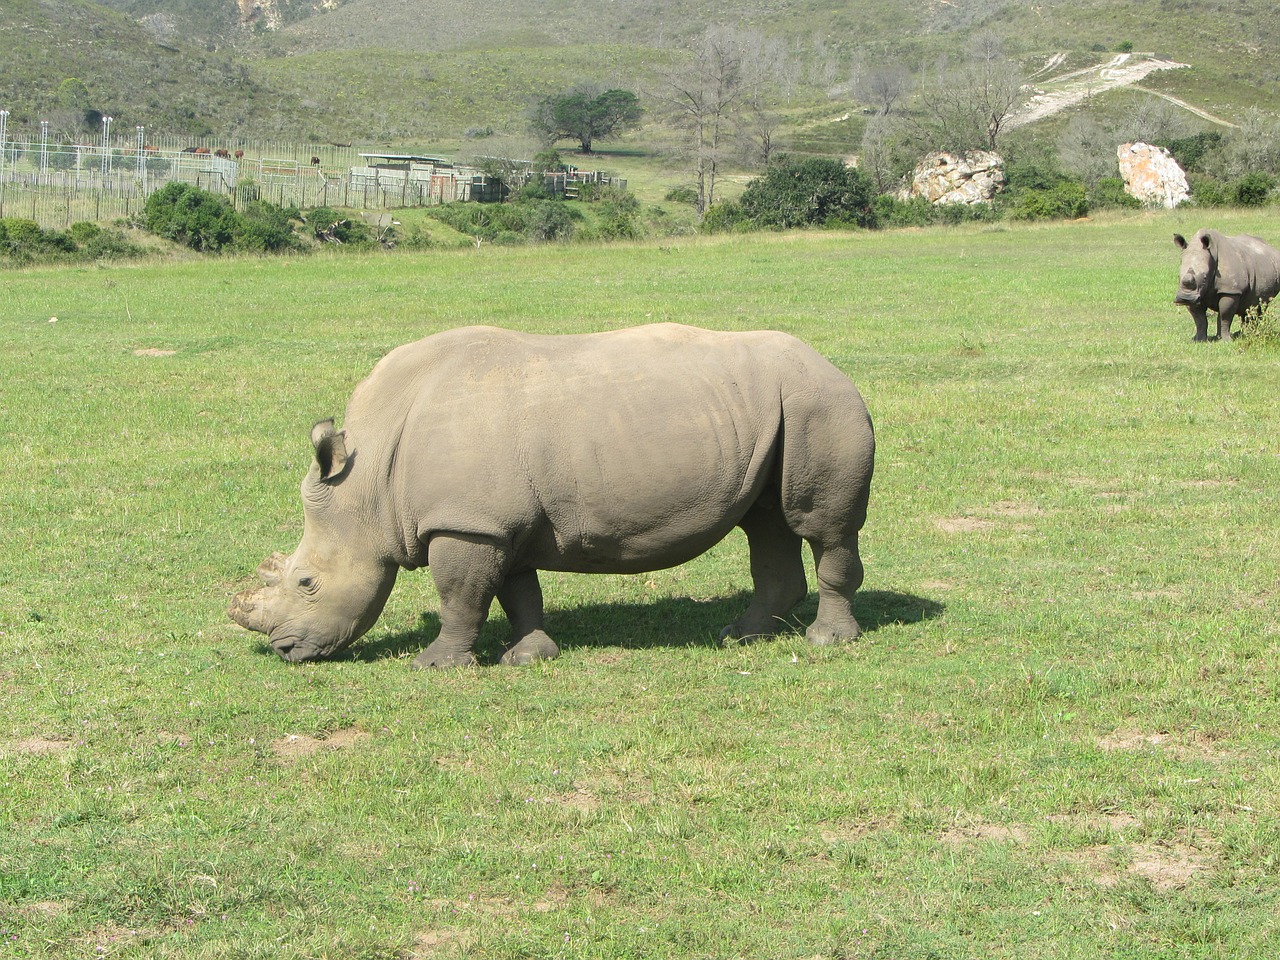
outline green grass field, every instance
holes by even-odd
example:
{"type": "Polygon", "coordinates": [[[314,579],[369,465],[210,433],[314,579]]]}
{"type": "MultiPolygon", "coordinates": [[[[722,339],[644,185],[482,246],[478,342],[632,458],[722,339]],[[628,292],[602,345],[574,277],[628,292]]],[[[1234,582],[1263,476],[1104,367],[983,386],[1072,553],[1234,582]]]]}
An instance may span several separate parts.
{"type": "MultiPolygon", "coordinates": [[[[1280,939],[1280,349],[1190,342],[1190,318],[1172,303],[1178,260],[1170,236],[1206,225],[1280,240],[1278,215],[1186,212],[1061,225],[732,237],[601,248],[498,248],[8,271],[0,327],[0,528],[0,956],[160,958],[1086,958],[1273,958],[1280,939]],[[635,577],[544,576],[550,629],[564,656],[533,668],[417,673],[408,664],[438,623],[429,572],[404,573],[377,628],[343,660],[291,667],[225,618],[226,603],[268,552],[297,544],[311,422],[341,412],[354,385],[391,347],[444,328],[482,322],[557,333],[662,321],[793,331],[828,356],[859,384],[877,425],[879,456],[863,550],[868,576],[856,610],[867,635],[847,648],[810,649],[799,635],[725,648],[715,639],[749,588],[744,541],[736,535],[688,566],[635,577]]],[[[492,664],[505,631],[496,608],[481,653],[492,664]]]]}

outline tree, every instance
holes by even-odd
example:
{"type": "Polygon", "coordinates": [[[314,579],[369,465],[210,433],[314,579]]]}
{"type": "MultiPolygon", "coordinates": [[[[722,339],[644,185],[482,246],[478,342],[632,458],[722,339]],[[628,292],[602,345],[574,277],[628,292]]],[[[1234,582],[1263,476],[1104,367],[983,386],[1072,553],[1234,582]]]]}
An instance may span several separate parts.
{"type": "Polygon", "coordinates": [[[596,94],[585,88],[545,97],[538,105],[533,116],[532,126],[550,144],[567,139],[579,141],[582,154],[591,154],[594,142],[615,136],[637,123],[644,112],[636,95],[626,90],[612,89],[596,94]]]}
{"type": "Polygon", "coordinates": [[[921,85],[921,115],[915,120],[917,138],[924,150],[940,150],[962,153],[977,149],[997,150],[1011,119],[1028,96],[1024,77],[1018,65],[1004,56],[1002,42],[994,34],[984,33],[977,36],[971,45],[966,60],[954,67],[942,62],[927,74],[921,85]]]}
{"type": "Polygon", "coordinates": [[[909,71],[902,64],[891,63],[880,65],[860,75],[855,84],[855,94],[862,100],[876,106],[877,112],[880,116],[889,116],[897,102],[908,94],[912,87],[913,79],[909,71]]]}
{"type": "Polygon", "coordinates": [[[757,32],[717,26],[702,33],[684,63],[660,73],[660,82],[653,95],[666,109],[670,122],[684,135],[684,150],[693,163],[699,217],[703,216],[714,202],[723,164],[748,145],[758,157],[767,160],[773,149],[773,133],[779,119],[771,104],[773,88],[792,82],[792,72],[782,47],[757,32]]]}

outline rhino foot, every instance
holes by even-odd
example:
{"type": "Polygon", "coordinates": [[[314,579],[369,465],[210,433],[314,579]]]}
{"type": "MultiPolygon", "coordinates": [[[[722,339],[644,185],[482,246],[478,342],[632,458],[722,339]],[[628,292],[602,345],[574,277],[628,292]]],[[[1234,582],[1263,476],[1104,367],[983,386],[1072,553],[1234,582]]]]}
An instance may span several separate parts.
{"type": "Polygon", "coordinates": [[[835,624],[825,624],[817,621],[806,630],[806,638],[809,643],[815,646],[830,646],[858,639],[862,635],[862,630],[855,620],[851,618],[847,622],[835,624]]]}
{"type": "Polygon", "coordinates": [[[477,665],[477,659],[470,650],[451,652],[440,650],[434,650],[434,643],[418,653],[411,665],[415,669],[433,669],[472,666],[477,665]]]}
{"type": "Polygon", "coordinates": [[[555,659],[559,654],[559,648],[544,631],[538,630],[527,635],[509,649],[502,657],[500,662],[504,665],[525,665],[543,660],[555,659]]]}

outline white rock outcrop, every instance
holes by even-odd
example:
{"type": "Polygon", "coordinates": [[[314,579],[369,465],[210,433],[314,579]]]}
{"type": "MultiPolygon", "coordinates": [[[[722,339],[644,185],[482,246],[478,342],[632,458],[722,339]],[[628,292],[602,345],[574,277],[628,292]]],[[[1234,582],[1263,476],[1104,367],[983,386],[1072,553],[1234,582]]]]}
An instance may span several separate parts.
{"type": "Polygon", "coordinates": [[[1166,149],[1141,142],[1120,144],[1117,149],[1117,157],[1126,192],[1146,205],[1173,208],[1190,198],[1189,186],[1184,172],[1166,149]]]}
{"type": "Polygon", "coordinates": [[[988,151],[976,151],[962,156],[946,152],[930,153],[918,164],[909,185],[899,192],[899,198],[905,200],[920,196],[927,198],[931,204],[975,204],[989,201],[1002,189],[1005,182],[1002,156],[988,151]]]}

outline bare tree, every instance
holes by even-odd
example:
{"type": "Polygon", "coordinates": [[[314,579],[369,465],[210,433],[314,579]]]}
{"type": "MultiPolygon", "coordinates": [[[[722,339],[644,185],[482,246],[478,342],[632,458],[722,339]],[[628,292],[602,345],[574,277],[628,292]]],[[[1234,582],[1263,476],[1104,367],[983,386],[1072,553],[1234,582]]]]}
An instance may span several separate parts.
{"type": "Polygon", "coordinates": [[[917,122],[917,132],[927,149],[946,150],[960,153],[981,148],[996,150],[1011,118],[1029,94],[1022,71],[1017,64],[1004,55],[1002,42],[995,34],[983,33],[975,37],[964,62],[954,67],[943,62],[928,71],[922,84],[921,116],[917,122]]]}
{"type": "Polygon", "coordinates": [[[748,96],[748,85],[743,74],[749,70],[744,64],[750,45],[747,35],[728,27],[711,27],[699,38],[687,63],[662,73],[654,98],[665,105],[673,123],[684,133],[685,148],[694,166],[698,215],[703,216],[714,201],[722,166],[736,144],[736,124],[739,112],[748,96]]]}
{"type": "Polygon", "coordinates": [[[1116,150],[1119,138],[1095,119],[1085,114],[1073,118],[1059,135],[1057,143],[1059,161],[1063,169],[1091,185],[1106,177],[1113,177],[1119,174],[1116,150]]]}
{"type": "Polygon", "coordinates": [[[862,72],[854,88],[855,94],[860,100],[875,106],[878,114],[882,116],[889,115],[897,103],[911,91],[913,79],[909,70],[900,63],[883,64],[862,72]]]}

